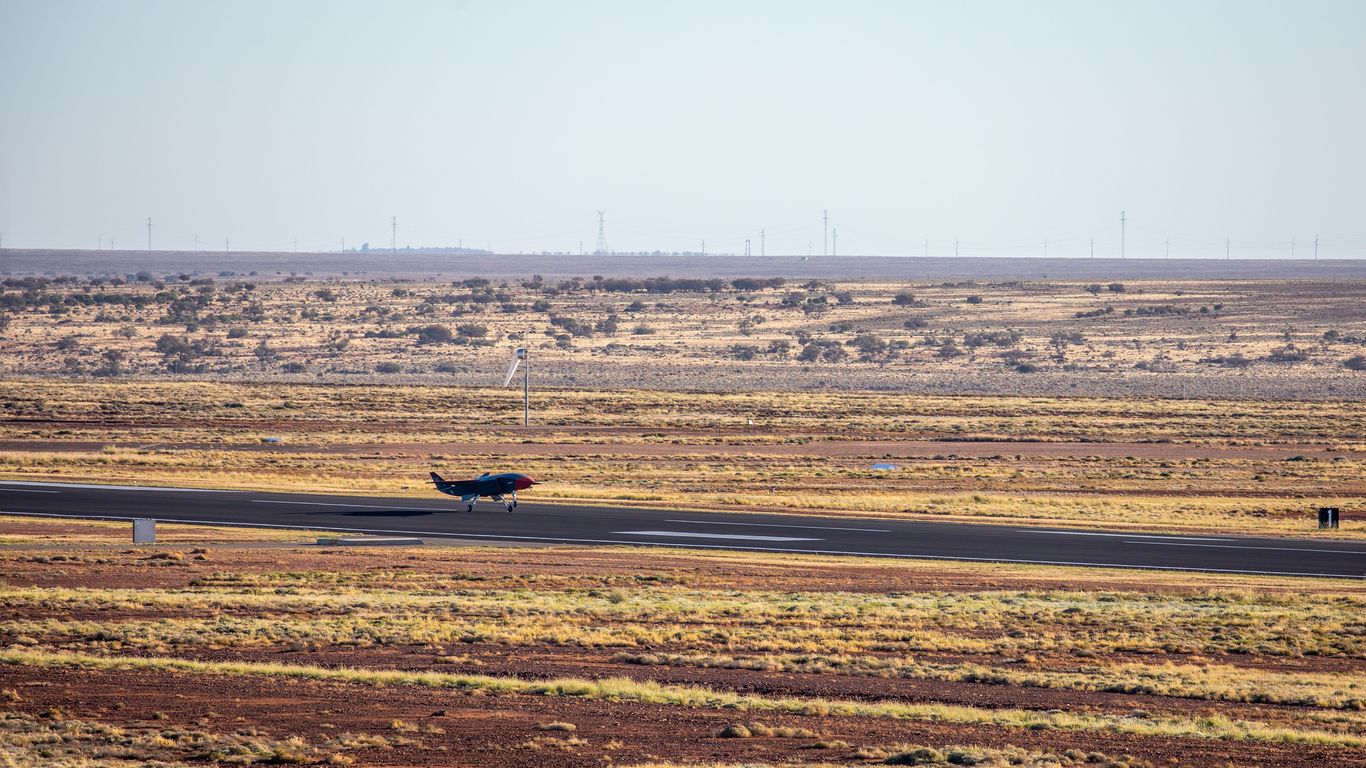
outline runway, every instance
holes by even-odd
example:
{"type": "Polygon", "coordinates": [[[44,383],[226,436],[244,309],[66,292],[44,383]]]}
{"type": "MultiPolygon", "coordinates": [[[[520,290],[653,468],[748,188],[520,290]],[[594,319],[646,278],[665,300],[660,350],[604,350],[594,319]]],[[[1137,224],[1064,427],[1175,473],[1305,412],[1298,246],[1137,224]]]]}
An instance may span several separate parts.
{"type": "Polygon", "coordinates": [[[632,509],[524,501],[510,514],[498,503],[485,500],[471,514],[454,498],[415,499],[0,481],[0,513],[116,520],[150,517],[165,522],[301,529],[425,538],[589,545],[635,545],[752,551],[1220,572],[1228,573],[1366,578],[1366,543],[1331,539],[1285,539],[1216,535],[1186,536],[887,519],[632,509]]]}

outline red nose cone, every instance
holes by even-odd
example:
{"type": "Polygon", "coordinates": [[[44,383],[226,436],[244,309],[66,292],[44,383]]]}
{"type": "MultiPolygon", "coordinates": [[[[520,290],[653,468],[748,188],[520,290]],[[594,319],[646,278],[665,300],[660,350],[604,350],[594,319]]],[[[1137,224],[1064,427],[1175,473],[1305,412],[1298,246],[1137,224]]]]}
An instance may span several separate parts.
{"type": "Polygon", "coordinates": [[[523,490],[528,488],[533,485],[538,484],[532,478],[525,476],[520,476],[515,482],[515,488],[518,490],[523,490]]]}

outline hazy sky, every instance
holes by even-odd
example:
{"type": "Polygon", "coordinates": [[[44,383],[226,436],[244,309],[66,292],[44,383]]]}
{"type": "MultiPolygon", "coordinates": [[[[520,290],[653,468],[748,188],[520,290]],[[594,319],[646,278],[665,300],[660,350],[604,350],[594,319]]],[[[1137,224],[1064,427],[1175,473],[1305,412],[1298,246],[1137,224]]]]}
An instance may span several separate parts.
{"type": "Polygon", "coordinates": [[[0,235],[14,247],[146,247],[145,218],[154,217],[156,246],[253,249],[325,249],[389,241],[390,216],[399,217],[399,246],[453,244],[517,251],[593,249],[598,208],[605,210],[612,249],[740,251],[766,228],[768,254],[822,252],[821,209],[829,209],[841,253],[898,254],[949,254],[960,237],[963,255],[1042,255],[1086,255],[1092,236],[1099,256],[1118,251],[1120,209],[1128,212],[1128,255],[1161,255],[1168,235],[1174,256],[1221,256],[1229,236],[1236,256],[1287,257],[1293,236],[1303,258],[1321,234],[1325,257],[1366,255],[1366,2],[964,2],[336,2],[0,0],[0,235]]]}

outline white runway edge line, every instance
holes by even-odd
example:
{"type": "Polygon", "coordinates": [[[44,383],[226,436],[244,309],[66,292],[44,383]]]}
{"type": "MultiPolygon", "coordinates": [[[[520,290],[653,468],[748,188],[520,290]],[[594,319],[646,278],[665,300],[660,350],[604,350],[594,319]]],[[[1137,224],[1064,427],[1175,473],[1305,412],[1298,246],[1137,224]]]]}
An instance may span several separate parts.
{"type": "Polygon", "coordinates": [[[1090,536],[1135,539],[1155,539],[1189,541],[1235,541],[1238,539],[1223,537],[1199,537],[1179,535],[1154,535],[1096,532],[1030,529],[1019,529],[1025,533],[1062,535],[1073,536],[1090,536]]]}
{"type": "Polygon", "coordinates": [[[822,541],[822,539],[812,538],[735,534],[719,534],[694,532],[643,530],[645,531],[612,531],[616,535],[692,538],[785,542],[808,541],[822,541]]]}
{"type": "Polygon", "coordinates": [[[668,519],[664,522],[689,524],[779,528],[791,529],[844,531],[863,532],[892,533],[892,529],[881,529],[825,526],[812,526],[758,523],[709,521],[703,520],[677,519],[668,519]]]}
{"type": "Polygon", "coordinates": [[[24,488],[0,487],[0,491],[6,492],[21,493],[57,494],[61,493],[61,491],[55,490],[51,490],[24,488]]]}
{"type": "MultiPolygon", "coordinates": [[[[572,538],[410,531],[323,526],[311,526],[244,522],[157,518],[159,522],[249,528],[267,528],[392,535],[425,536],[436,538],[481,540],[486,539],[518,540],[536,542],[579,544],[616,544],[621,545],[782,553],[787,554],[842,555],[881,558],[967,562],[1115,568],[1133,570],[1331,578],[1366,580],[1366,574],[1340,574],[1308,572],[1170,566],[1074,561],[1036,560],[1001,557],[982,557],[805,549],[772,547],[711,545],[698,543],[678,543],[631,540],[582,539],[572,538]]],[[[134,520],[131,516],[89,515],[9,511],[0,510],[0,514],[75,519],[106,520],[134,520]]]]}
{"type": "Polygon", "coordinates": [[[26,486],[34,486],[63,489],[84,489],[126,491],[148,491],[171,492],[204,493],[238,493],[239,491],[226,490],[171,487],[117,485],[32,481],[0,481],[0,485],[7,486],[13,485],[26,486]]]}
{"type": "Polygon", "coordinates": [[[1133,541],[1128,543],[1161,546],[1172,546],[1248,550],[1265,550],[1316,553],[1351,554],[1366,556],[1366,550],[1341,550],[1291,547],[1237,545],[1205,544],[1194,544],[1160,541],[1133,541]]]}

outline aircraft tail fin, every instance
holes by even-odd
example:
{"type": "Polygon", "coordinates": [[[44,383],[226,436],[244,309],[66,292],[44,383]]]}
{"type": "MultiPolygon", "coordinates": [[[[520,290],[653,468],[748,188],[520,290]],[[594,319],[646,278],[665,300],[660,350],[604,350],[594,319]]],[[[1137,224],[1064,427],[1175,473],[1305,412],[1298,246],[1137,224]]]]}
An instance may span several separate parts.
{"type": "Polygon", "coordinates": [[[441,484],[446,482],[441,476],[434,472],[430,472],[431,479],[433,483],[441,484]]]}

